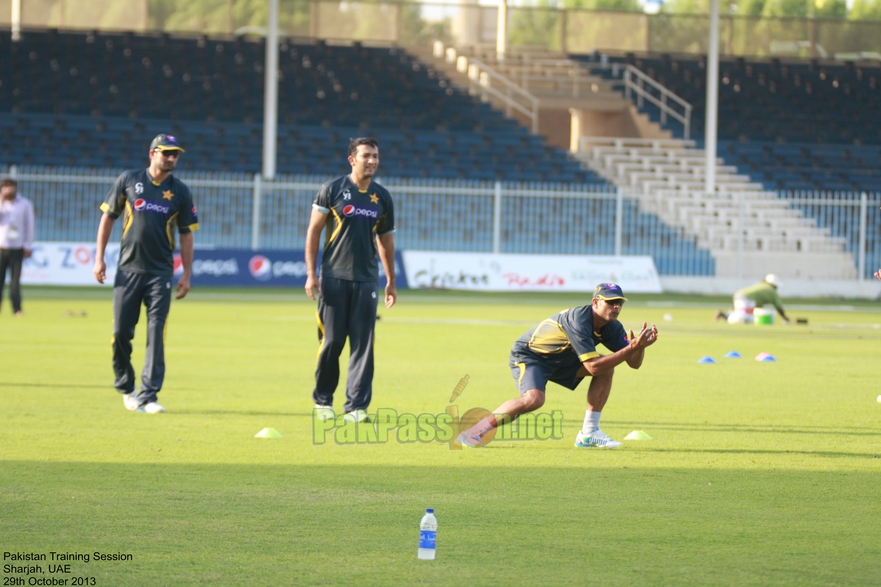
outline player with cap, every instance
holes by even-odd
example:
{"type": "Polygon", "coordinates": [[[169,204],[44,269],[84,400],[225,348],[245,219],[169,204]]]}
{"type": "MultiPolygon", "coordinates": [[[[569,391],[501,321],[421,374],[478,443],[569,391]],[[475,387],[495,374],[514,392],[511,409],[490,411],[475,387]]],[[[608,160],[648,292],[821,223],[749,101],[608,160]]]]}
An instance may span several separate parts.
{"type": "Polygon", "coordinates": [[[637,336],[631,330],[629,339],[618,317],[626,300],[619,285],[605,282],[596,287],[591,304],[565,310],[543,321],[518,339],[511,350],[509,364],[521,397],[506,401],[490,415],[459,435],[457,442],[469,447],[482,446],[481,438],[492,429],[514,420],[519,415],[537,410],[544,404],[546,387],[549,380],[573,391],[587,375],[591,380],[587,394],[587,408],[582,429],[577,435],[575,443],[577,447],[618,448],[622,443],[611,439],[599,429],[600,417],[611,391],[614,368],[625,361],[632,369],[638,369],[643,364],[645,348],[657,342],[658,331],[654,324],[649,328],[645,322],[637,336]],[[613,354],[601,355],[597,350],[597,344],[602,344],[613,354]]]}
{"type": "Polygon", "coordinates": [[[777,291],[780,285],[780,281],[775,274],[767,274],[763,281],[737,291],[733,295],[733,303],[734,309],[728,312],[718,311],[715,316],[716,320],[724,318],[731,324],[751,324],[754,319],[754,308],[772,304],[785,322],[790,322],[784,310],[782,301],[777,291]]]}
{"type": "Polygon", "coordinates": [[[175,232],[180,233],[180,252],[182,271],[176,287],[176,298],[181,299],[189,292],[194,243],[193,231],[199,228],[196,210],[189,188],[172,174],[183,150],[173,135],[160,134],[150,143],[149,168],[123,172],[117,179],[100,208],[103,212],[98,228],[96,256],[93,273],[99,283],[104,283],[106,276],[105,251],[115,219],[123,216],[120,256],[114,283],[113,304],[114,323],[112,345],[113,352],[114,386],[122,395],[126,409],[154,414],[166,411],[156,400],[165,376],[164,344],[167,318],[171,303],[171,290],[174,268],[175,232]],[[146,308],[148,325],[146,354],[140,389],[136,389],[134,372],[131,362],[132,342],[142,303],[146,308]]]}

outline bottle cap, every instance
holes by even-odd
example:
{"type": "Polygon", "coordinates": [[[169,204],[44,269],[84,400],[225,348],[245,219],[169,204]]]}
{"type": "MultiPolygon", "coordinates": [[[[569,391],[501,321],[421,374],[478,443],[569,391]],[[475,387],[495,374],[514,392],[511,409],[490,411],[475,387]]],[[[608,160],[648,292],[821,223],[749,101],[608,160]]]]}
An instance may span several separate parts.
{"type": "Polygon", "coordinates": [[[434,513],[434,509],[432,508],[427,508],[426,511],[426,513],[434,513]]]}

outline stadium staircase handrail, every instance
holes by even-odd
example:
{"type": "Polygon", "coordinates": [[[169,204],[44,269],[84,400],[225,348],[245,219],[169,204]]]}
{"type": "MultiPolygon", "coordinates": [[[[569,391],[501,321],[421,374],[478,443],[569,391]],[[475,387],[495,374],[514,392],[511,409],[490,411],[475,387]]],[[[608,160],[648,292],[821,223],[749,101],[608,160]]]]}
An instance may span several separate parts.
{"type": "Polygon", "coordinates": [[[683,136],[686,140],[690,138],[691,115],[693,108],[691,104],[634,66],[628,64],[623,73],[625,88],[625,97],[630,100],[632,91],[637,97],[637,104],[642,107],[642,100],[647,100],[660,108],[661,112],[661,124],[666,123],[667,115],[679,121],[684,127],[683,136]],[[669,99],[678,104],[685,110],[682,115],[669,105],[669,99]],[[645,89],[646,84],[660,92],[660,99],[645,89]],[[636,78],[635,83],[632,78],[636,78]]]}
{"type": "Polygon", "coordinates": [[[631,64],[622,67],[621,63],[588,63],[589,70],[599,69],[611,71],[614,78],[620,74],[624,84],[626,100],[635,100],[638,107],[642,107],[645,99],[660,108],[661,123],[666,124],[668,115],[684,125],[683,138],[690,139],[691,120],[693,105],[631,64]],[[655,95],[646,89],[646,85],[656,90],[659,96],[655,95]],[[675,109],[669,102],[676,104],[682,108],[682,113],[675,109]]]}
{"type": "MultiPolygon", "coordinates": [[[[468,75],[469,83],[476,85],[478,90],[494,96],[505,104],[507,109],[517,110],[529,118],[531,122],[531,133],[538,134],[538,120],[539,100],[534,95],[520,87],[479,59],[473,58],[468,58],[468,75]],[[498,82],[504,87],[504,92],[493,87],[490,80],[498,82]],[[522,105],[514,96],[518,96],[527,102],[528,106],[522,105]]],[[[510,116],[510,111],[505,113],[510,116]]]]}
{"type": "Polygon", "coordinates": [[[465,74],[468,80],[469,91],[475,94],[480,94],[482,99],[488,100],[488,96],[492,96],[504,104],[507,116],[511,117],[514,110],[524,115],[530,120],[532,134],[538,134],[539,112],[539,99],[535,96],[522,88],[478,58],[464,55],[459,55],[455,47],[444,48],[442,42],[438,41],[434,43],[433,55],[443,59],[448,63],[453,64],[458,72],[465,74]],[[500,90],[492,85],[493,80],[503,87],[504,91],[500,90]]]}
{"type": "Polygon", "coordinates": [[[520,80],[520,86],[527,91],[536,91],[535,85],[543,85],[549,82],[562,89],[571,86],[571,98],[578,98],[584,95],[589,95],[598,93],[597,84],[605,81],[591,74],[591,72],[575,61],[566,57],[555,57],[543,55],[538,58],[526,52],[505,57],[504,61],[498,63],[499,68],[503,67],[511,77],[520,80]]]}

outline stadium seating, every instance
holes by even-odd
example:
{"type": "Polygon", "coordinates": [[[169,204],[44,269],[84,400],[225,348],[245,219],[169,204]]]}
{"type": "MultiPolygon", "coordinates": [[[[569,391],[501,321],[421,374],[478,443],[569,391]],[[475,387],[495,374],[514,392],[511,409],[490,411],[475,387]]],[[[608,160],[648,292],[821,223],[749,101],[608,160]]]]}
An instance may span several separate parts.
{"type": "MultiPolygon", "coordinates": [[[[502,200],[500,248],[505,253],[609,255],[615,251],[615,200],[610,191],[605,196],[586,199],[564,196],[561,185],[528,186],[534,191],[548,190],[548,195],[534,196],[517,193],[517,186],[505,184],[503,191],[512,195],[502,200]]],[[[492,249],[492,200],[488,197],[448,195],[426,196],[417,189],[406,190],[394,185],[394,192],[404,214],[402,222],[410,228],[401,238],[402,247],[415,249],[487,251],[492,249]]],[[[683,275],[714,275],[715,265],[709,250],[698,249],[693,239],[683,238],[679,231],[659,221],[655,215],[640,211],[632,200],[624,200],[623,207],[622,253],[628,255],[653,255],[659,273],[683,275]]],[[[472,181],[460,187],[476,187],[472,181]]]]}
{"type": "MultiPolygon", "coordinates": [[[[110,166],[142,165],[150,138],[162,130],[179,135],[188,152],[181,166],[204,170],[256,172],[262,168],[263,43],[240,39],[232,41],[125,34],[28,31],[20,43],[11,43],[8,31],[0,33],[0,133],[4,138],[0,161],[19,164],[110,166]]],[[[278,172],[335,175],[346,168],[345,150],[348,137],[369,134],[380,139],[384,175],[397,176],[603,183],[562,151],[551,147],[500,113],[450,86],[445,78],[399,49],[286,42],[280,51],[278,172]]]]}
{"type": "MultiPolygon", "coordinates": [[[[809,61],[753,60],[727,58],[720,61],[719,124],[719,155],[770,190],[881,191],[881,91],[881,67],[862,64],[809,61]]],[[[691,136],[701,143],[704,137],[706,78],[705,58],[691,56],[642,56],[628,55],[611,60],[631,63],[694,105],[691,136]]],[[[648,103],[642,109],[658,122],[661,118],[658,108],[648,103]]],[[[682,133],[681,125],[669,123],[666,128],[678,136],[682,133]]],[[[587,67],[596,60],[596,56],[580,56],[587,67]]],[[[609,77],[609,70],[596,69],[609,77]]]]}
{"type": "MultiPolygon", "coordinates": [[[[279,125],[277,169],[283,173],[337,175],[346,171],[345,152],[349,136],[369,134],[380,139],[382,160],[381,175],[387,177],[435,177],[439,178],[529,181],[555,181],[579,183],[604,183],[564,154],[543,145],[540,138],[523,132],[486,133],[383,130],[363,131],[355,128],[290,125],[279,125]]],[[[248,123],[155,120],[44,114],[0,115],[0,136],[4,137],[0,151],[0,161],[9,164],[106,167],[137,167],[145,164],[149,142],[160,131],[178,135],[187,152],[179,168],[233,172],[257,172],[261,169],[262,124],[248,123]]]]}
{"type": "MultiPolygon", "coordinates": [[[[199,178],[201,172],[220,172],[238,185],[227,189],[200,185],[199,211],[207,219],[199,236],[202,246],[249,247],[249,175],[262,167],[263,43],[244,39],[228,40],[123,34],[49,31],[27,31],[21,43],[11,43],[8,32],[0,33],[0,164],[15,164],[36,174],[55,171],[71,175],[73,167],[115,170],[145,165],[149,141],[160,131],[177,135],[188,152],[178,167],[183,178],[199,178]]],[[[346,172],[345,149],[349,136],[372,135],[380,139],[382,162],[380,179],[408,178],[472,188],[488,181],[521,182],[539,190],[548,183],[606,185],[603,179],[583,167],[566,152],[549,147],[512,120],[450,85],[443,75],[399,49],[285,41],[281,46],[279,83],[278,180],[309,175],[317,180],[346,172]]],[[[605,199],[599,212],[595,203],[574,198],[514,198],[504,207],[501,243],[504,252],[575,254],[613,254],[613,200],[605,199]],[[543,210],[550,201],[555,213],[543,210]]],[[[492,204],[472,195],[446,195],[397,188],[401,248],[486,251],[492,248],[492,204]]],[[[628,202],[621,246],[625,254],[654,254],[660,273],[713,275],[714,263],[710,253],[628,202]]],[[[65,208],[65,217],[78,220],[61,225],[44,215],[39,233],[63,240],[92,240],[96,205],[107,189],[100,181],[87,184],[26,183],[25,188],[42,210],[65,208]]],[[[311,193],[264,193],[261,247],[281,249],[301,246],[311,193]]]]}
{"type": "Polygon", "coordinates": [[[719,154],[762,183],[769,189],[792,191],[858,191],[881,192],[881,174],[878,169],[881,162],[881,146],[859,145],[789,144],[742,142],[719,142],[719,154]]]}
{"type": "MultiPolygon", "coordinates": [[[[881,81],[881,69],[877,66],[858,66],[851,62],[838,63],[813,61],[749,60],[742,58],[722,58],[720,62],[719,115],[719,139],[730,141],[767,141],[793,143],[850,144],[881,144],[881,96],[877,90],[881,81]]],[[[657,56],[627,56],[611,60],[634,65],[693,105],[692,136],[699,139],[704,135],[706,66],[704,57],[663,55],[657,56]]],[[[578,56],[589,67],[595,56],[578,56]]],[[[655,107],[646,106],[644,111],[649,112],[655,107]]]]}
{"type": "MultiPolygon", "coordinates": [[[[870,277],[881,259],[881,243],[873,237],[881,228],[876,202],[881,194],[881,102],[881,68],[878,64],[807,61],[724,59],[720,63],[718,154],[729,165],[784,200],[795,210],[834,240],[841,241],[855,259],[858,255],[858,207],[851,204],[860,191],[868,194],[868,239],[865,277],[870,277]],[[827,205],[809,204],[805,197],[821,192],[833,199],[827,205]],[[848,206],[837,206],[833,200],[839,195],[852,201],[848,206]]],[[[704,141],[706,61],[702,57],[661,55],[644,56],[605,56],[612,62],[633,64],[694,105],[691,135],[700,146],[704,141]]],[[[611,69],[597,66],[602,55],[574,56],[595,73],[614,79],[611,69]]],[[[647,102],[641,110],[660,123],[660,111],[647,102]]],[[[681,137],[682,126],[671,122],[664,127],[681,137]]]]}

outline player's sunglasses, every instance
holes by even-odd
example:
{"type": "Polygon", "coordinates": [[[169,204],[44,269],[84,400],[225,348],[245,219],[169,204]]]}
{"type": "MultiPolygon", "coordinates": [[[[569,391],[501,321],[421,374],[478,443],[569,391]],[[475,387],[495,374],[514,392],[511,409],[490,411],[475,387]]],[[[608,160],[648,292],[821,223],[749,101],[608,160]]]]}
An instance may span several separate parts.
{"type": "Polygon", "coordinates": [[[178,158],[181,153],[179,150],[163,150],[157,149],[156,152],[163,156],[167,158],[178,158]]]}

